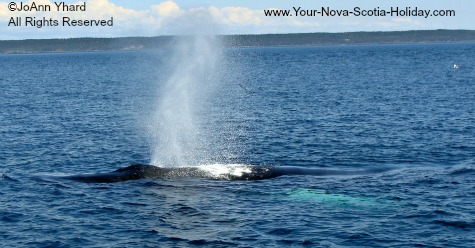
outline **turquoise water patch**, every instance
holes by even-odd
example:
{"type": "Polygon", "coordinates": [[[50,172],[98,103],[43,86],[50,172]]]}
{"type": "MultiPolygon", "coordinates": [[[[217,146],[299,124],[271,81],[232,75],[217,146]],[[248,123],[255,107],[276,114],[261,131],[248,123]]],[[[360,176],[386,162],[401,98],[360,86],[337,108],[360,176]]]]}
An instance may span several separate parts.
{"type": "Polygon", "coordinates": [[[293,189],[286,193],[289,198],[301,201],[307,201],[316,202],[321,204],[335,206],[344,208],[359,207],[382,207],[388,204],[387,203],[377,199],[368,197],[362,197],[354,196],[338,193],[330,193],[325,190],[317,189],[300,188],[298,189],[293,189]]]}

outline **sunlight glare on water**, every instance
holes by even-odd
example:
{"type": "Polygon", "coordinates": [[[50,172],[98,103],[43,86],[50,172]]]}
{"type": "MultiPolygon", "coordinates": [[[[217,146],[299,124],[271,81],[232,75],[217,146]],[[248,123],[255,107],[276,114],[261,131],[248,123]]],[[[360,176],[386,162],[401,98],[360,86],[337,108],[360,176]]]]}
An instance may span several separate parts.
{"type": "Polygon", "coordinates": [[[199,168],[204,171],[210,174],[212,178],[221,178],[229,176],[240,177],[244,174],[247,173],[251,173],[251,167],[250,165],[240,164],[221,164],[215,163],[217,164],[212,164],[200,165],[199,168]]]}

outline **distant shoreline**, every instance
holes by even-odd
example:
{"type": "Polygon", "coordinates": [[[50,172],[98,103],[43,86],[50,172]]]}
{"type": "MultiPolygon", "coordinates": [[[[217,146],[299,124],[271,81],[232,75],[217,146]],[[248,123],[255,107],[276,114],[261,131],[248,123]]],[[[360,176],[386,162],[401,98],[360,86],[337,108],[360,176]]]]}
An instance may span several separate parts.
{"type": "MultiPolygon", "coordinates": [[[[325,33],[311,33],[277,34],[237,35],[222,35],[218,36],[226,47],[251,47],[306,46],[349,45],[392,44],[468,42],[475,42],[475,30],[418,30],[414,31],[369,32],[325,33]]],[[[148,50],[167,49],[173,47],[173,36],[157,36],[155,37],[131,37],[109,38],[80,38],[58,39],[40,39],[18,40],[0,40],[0,54],[54,53],[71,52],[120,51],[131,51],[148,50]]]]}

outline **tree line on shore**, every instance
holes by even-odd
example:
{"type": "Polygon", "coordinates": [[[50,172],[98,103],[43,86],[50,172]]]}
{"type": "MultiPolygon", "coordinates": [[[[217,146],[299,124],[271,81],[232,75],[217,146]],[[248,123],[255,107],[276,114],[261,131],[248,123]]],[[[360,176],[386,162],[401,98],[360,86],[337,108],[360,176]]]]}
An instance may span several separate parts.
{"type": "MultiPolygon", "coordinates": [[[[226,47],[250,47],[273,46],[310,46],[333,45],[381,44],[417,43],[470,42],[475,42],[475,31],[471,30],[419,30],[415,31],[370,32],[325,33],[269,34],[247,35],[223,35],[218,37],[226,47]]],[[[123,50],[145,50],[166,49],[173,46],[175,37],[171,36],[157,36],[155,37],[132,37],[110,38],[79,38],[57,39],[38,39],[16,40],[0,40],[0,53],[30,53],[53,52],[83,52],[100,51],[123,50]]]]}

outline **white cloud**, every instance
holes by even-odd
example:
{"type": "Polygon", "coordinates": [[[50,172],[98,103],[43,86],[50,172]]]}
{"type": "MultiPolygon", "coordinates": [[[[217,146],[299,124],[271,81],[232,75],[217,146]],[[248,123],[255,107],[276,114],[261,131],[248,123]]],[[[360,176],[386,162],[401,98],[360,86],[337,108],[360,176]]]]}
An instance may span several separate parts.
{"type": "Polygon", "coordinates": [[[252,10],[248,8],[242,7],[227,7],[218,10],[220,13],[224,23],[230,24],[245,25],[256,25],[258,26],[264,23],[262,11],[252,10]]]}
{"type": "Polygon", "coordinates": [[[161,4],[151,6],[150,8],[152,13],[156,12],[157,13],[161,16],[175,16],[179,14],[180,12],[180,8],[177,4],[172,1],[166,1],[168,2],[159,3],[161,4]]]}

